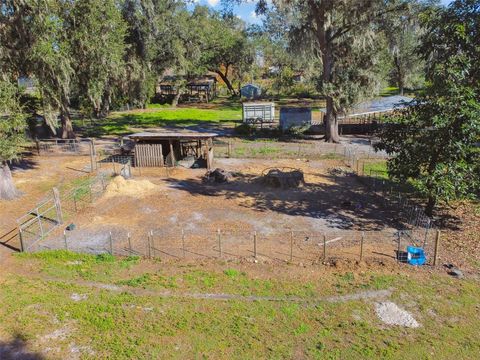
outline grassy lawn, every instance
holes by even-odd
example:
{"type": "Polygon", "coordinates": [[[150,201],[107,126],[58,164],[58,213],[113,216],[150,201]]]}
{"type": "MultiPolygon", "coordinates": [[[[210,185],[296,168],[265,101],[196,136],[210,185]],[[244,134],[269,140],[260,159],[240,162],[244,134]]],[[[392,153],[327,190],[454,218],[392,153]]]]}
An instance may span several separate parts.
{"type": "Polygon", "coordinates": [[[365,175],[368,176],[372,176],[383,179],[388,179],[387,164],[386,160],[381,160],[379,161],[366,161],[363,166],[363,170],[365,175]]]}
{"type": "Polygon", "coordinates": [[[121,135],[131,133],[133,129],[144,128],[146,129],[154,127],[164,126],[181,127],[198,125],[204,123],[221,123],[228,124],[242,119],[241,107],[237,106],[223,106],[210,109],[192,108],[169,108],[160,106],[151,108],[144,111],[138,111],[120,112],[112,113],[107,119],[91,121],[76,120],[75,125],[87,136],[121,135]]]}
{"type": "Polygon", "coordinates": [[[425,359],[478,358],[480,354],[480,340],[478,311],[479,283],[472,280],[455,280],[446,276],[411,271],[407,274],[379,273],[369,270],[356,273],[297,268],[287,266],[256,269],[263,265],[217,264],[212,265],[170,264],[144,261],[134,257],[119,259],[108,256],[87,256],[60,251],[18,256],[14,261],[17,272],[6,277],[0,289],[0,323],[0,339],[5,342],[15,339],[25,342],[29,351],[46,353],[48,359],[69,358],[74,353],[85,359],[110,358],[121,359],[184,358],[221,359],[276,359],[299,358],[336,359],[425,359]],[[412,329],[385,325],[375,316],[373,300],[329,301],[326,296],[381,289],[391,289],[390,300],[412,313],[422,327],[412,329]],[[238,294],[238,298],[223,300],[187,296],[187,294],[238,294]],[[276,301],[261,299],[251,301],[241,297],[251,295],[281,297],[276,301]]]}

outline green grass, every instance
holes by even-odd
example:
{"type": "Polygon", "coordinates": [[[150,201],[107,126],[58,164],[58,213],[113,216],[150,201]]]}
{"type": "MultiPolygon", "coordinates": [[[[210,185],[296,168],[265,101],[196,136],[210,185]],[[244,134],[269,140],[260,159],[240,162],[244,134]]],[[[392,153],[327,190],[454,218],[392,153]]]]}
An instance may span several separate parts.
{"type": "Polygon", "coordinates": [[[148,359],[156,358],[193,359],[287,359],[300,358],[323,359],[472,359],[480,357],[480,340],[478,310],[480,284],[475,280],[456,280],[444,275],[415,272],[383,274],[372,271],[331,273],[318,268],[296,270],[313,274],[310,280],[305,281],[296,276],[286,276],[293,268],[288,266],[263,269],[267,273],[259,279],[254,270],[257,265],[243,266],[241,270],[234,264],[210,266],[154,263],[134,258],[117,259],[109,255],[101,256],[78,255],[62,251],[17,256],[15,267],[19,273],[5,276],[0,288],[0,307],[1,339],[8,342],[16,337],[25,341],[30,352],[50,349],[46,358],[57,359],[72,357],[72,346],[81,350],[81,358],[148,359]],[[387,288],[393,289],[391,300],[412,313],[422,326],[416,329],[408,329],[382,324],[375,314],[373,302],[356,300],[336,303],[318,300],[327,294],[340,294],[387,288]],[[178,297],[164,297],[154,294],[157,290],[179,295],[186,293],[267,294],[271,296],[296,296],[317,302],[305,304],[287,301],[244,301],[240,299],[224,301],[178,297]],[[78,267],[89,269],[91,280],[120,285],[133,291],[112,291],[71,281],[84,278],[78,267]],[[75,301],[71,294],[81,294],[83,299],[75,301]]]}
{"type": "Polygon", "coordinates": [[[383,179],[388,179],[387,163],[384,159],[380,161],[370,162],[365,162],[363,166],[364,175],[377,177],[383,179]]]}
{"type": "Polygon", "coordinates": [[[154,106],[143,112],[137,111],[112,113],[108,118],[101,120],[97,120],[93,123],[85,122],[91,126],[83,127],[84,121],[79,120],[75,121],[75,125],[81,129],[85,136],[121,135],[131,133],[133,128],[142,128],[146,129],[154,127],[169,126],[181,127],[198,125],[204,123],[231,123],[242,119],[241,107],[235,106],[223,106],[212,109],[186,108],[169,108],[162,106],[154,106]]]}

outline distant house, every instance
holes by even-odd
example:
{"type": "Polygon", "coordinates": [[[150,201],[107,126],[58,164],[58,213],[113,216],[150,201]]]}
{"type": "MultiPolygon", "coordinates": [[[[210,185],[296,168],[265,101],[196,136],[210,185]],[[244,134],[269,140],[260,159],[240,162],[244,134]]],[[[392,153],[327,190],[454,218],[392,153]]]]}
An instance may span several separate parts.
{"type": "MultiPolygon", "coordinates": [[[[193,78],[188,78],[188,81],[186,85],[186,90],[181,99],[182,102],[209,102],[217,96],[217,80],[215,76],[205,75],[193,78]]],[[[161,81],[157,84],[156,91],[157,95],[167,98],[175,96],[177,94],[176,81],[185,77],[174,75],[168,75],[163,77],[161,81]]]]}
{"type": "Polygon", "coordinates": [[[260,97],[262,93],[262,91],[260,87],[256,85],[252,84],[246,84],[248,85],[244,85],[240,90],[241,96],[247,99],[256,99],[260,97]]]}

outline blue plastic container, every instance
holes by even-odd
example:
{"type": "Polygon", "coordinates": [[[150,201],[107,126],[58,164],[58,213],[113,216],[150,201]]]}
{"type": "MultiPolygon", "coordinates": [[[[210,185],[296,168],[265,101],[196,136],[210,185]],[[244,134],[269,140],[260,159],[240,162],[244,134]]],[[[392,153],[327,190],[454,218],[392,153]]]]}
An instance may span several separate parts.
{"type": "Polygon", "coordinates": [[[425,253],[423,248],[420,248],[412,246],[407,246],[407,261],[410,265],[419,266],[424,265],[426,262],[426,258],[425,253]]]}

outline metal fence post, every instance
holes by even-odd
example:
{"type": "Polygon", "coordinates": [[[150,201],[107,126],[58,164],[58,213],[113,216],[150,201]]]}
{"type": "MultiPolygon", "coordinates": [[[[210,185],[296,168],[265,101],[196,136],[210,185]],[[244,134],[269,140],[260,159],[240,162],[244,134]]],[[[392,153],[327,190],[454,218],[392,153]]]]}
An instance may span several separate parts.
{"type": "Polygon", "coordinates": [[[293,230],[291,230],[290,233],[290,260],[288,261],[292,262],[293,260],[293,243],[294,237],[293,230]]]}
{"type": "Polygon", "coordinates": [[[150,260],[151,258],[151,242],[150,244],[151,239],[150,238],[150,232],[151,234],[150,230],[147,234],[147,255],[150,260]]]}
{"type": "Polygon", "coordinates": [[[438,253],[440,242],[441,233],[440,230],[437,230],[435,242],[434,252],[433,265],[434,266],[436,266],[437,265],[438,253]]]}
{"type": "Polygon", "coordinates": [[[217,229],[217,235],[218,243],[219,255],[220,259],[222,257],[222,253],[221,238],[221,230],[219,229],[217,229]]]}
{"type": "Polygon", "coordinates": [[[131,236],[129,232],[127,233],[127,237],[129,248],[129,252],[131,255],[132,251],[131,236]]]}
{"type": "Polygon", "coordinates": [[[65,229],[63,232],[64,241],[65,249],[66,250],[68,250],[67,236],[66,231],[65,229]]]}
{"type": "Polygon", "coordinates": [[[400,262],[400,258],[401,242],[401,234],[399,230],[398,235],[398,240],[397,257],[397,261],[400,262]]]}
{"type": "Polygon", "coordinates": [[[110,250],[110,254],[113,255],[113,244],[112,233],[110,230],[109,235],[109,242],[110,250]]]}
{"type": "Polygon", "coordinates": [[[256,260],[257,256],[257,233],[255,230],[253,235],[254,245],[254,257],[256,260]]]}
{"type": "Polygon", "coordinates": [[[183,227],[181,231],[182,245],[183,256],[184,258],[186,257],[185,240],[185,233],[183,227]]]}
{"type": "Polygon", "coordinates": [[[364,232],[362,231],[361,239],[360,248],[360,260],[361,262],[363,258],[363,254],[364,238],[364,232]]]}
{"type": "Polygon", "coordinates": [[[325,262],[326,258],[326,234],[324,234],[323,237],[323,259],[325,262]]]}

